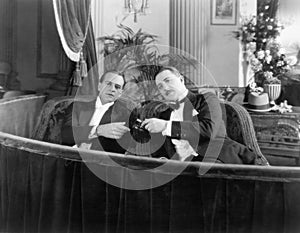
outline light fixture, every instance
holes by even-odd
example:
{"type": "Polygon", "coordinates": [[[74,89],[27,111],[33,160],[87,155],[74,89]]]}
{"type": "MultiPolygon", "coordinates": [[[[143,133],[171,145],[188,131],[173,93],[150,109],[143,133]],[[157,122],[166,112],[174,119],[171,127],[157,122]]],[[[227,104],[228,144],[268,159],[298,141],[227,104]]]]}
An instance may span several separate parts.
{"type": "Polygon", "coordinates": [[[124,4],[125,9],[125,13],[128,14],[134,14],[134,22],[137,22],[137,14],[141,14],[145,15],[147,13],[147,9],[149,8],[148,4],[148,0],[124,0],[125,6],[124,4]]]}

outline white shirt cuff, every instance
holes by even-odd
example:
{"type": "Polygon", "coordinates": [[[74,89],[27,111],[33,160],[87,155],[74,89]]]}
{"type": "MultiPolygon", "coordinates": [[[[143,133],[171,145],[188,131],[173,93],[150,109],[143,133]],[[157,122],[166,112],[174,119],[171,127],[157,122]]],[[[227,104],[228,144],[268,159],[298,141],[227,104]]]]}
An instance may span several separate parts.
{"type": "Polygon", "coordinates": [[[167,124],[167,125],[166,129],[162,131],[162,135],[165,136],[171,136],[171,133],[172,121],[168,121],[167,124]]]}

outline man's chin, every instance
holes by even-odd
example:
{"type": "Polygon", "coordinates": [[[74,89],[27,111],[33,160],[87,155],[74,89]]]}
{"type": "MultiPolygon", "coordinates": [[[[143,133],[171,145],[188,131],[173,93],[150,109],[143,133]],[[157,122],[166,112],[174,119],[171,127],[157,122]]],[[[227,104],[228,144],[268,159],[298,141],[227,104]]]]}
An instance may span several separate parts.
{"type": "Polygon", "coordinates": [[[167,95],[169,96],[164,96],[165,100],[172,102],[174,101],[174,103],[177,99],[172,95],[167,95]]]}
{"type": "Polygon", "coordinates": [[[107,103],[114,102],[114,98],[106,98],[105,101],[107,103]]]}

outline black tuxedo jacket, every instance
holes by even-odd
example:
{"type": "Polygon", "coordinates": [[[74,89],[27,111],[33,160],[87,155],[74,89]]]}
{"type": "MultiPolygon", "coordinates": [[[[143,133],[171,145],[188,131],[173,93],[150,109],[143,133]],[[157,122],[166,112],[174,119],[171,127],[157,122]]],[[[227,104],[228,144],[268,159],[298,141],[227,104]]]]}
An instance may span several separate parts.
{"type": "MultiPolygon", "coordinates": [[[[63,125],[62,130],[62,143],[66,145],[78,145],[84,142],[87,143],[92,143],[91,149],[97,150],[101,150],[118,153],[125,153],[131,141],[131,137],[129,133],[124,134],[122,138],[118,139],[113,139],[100,136],[91,140],[87,138],[92,128],[93,127],[88,125],[95,111],[95,106],[96,98],[91,101],[85,102],[75,102],[69,106],[69,107],[66,111],[66,119],[63,125]]],[[[107,111],[104,114],[99,124],[100,125],[115,122],[125,122],[125,126],[129,126],[129,117],[133,106],[122,100],[117,100],[113,105],[109,107],[107,111]]]]}
{"type": "MultiPolygon", "coordinates": [[[[184,139],[188,141],[198,155],[193,157],[192,160],[201,161],[213,161],[217,160],[224,163],[237,164],[254,164],[256,156],[254,153],[245,146],[226,137],[226,129],[222,117],[222,111],[220,103],[216,95],[212,93],[196,94],[189,92],[185,101],[183,112],[183,121],[172,121],[171,135],[163,138],[164,142],[163,146],[151,156],[160,157],[164,156],[171,159],[177,159],[178,157],[174,146],[171,139],[184,139]]],[[[159,113],[157,117],[162,119],[169,120],[172,110],[171,108],[167,108],[166,110],[159,113]]],[[[163,137],[156,135],[151,135],[154,137],[163,137]]]]}

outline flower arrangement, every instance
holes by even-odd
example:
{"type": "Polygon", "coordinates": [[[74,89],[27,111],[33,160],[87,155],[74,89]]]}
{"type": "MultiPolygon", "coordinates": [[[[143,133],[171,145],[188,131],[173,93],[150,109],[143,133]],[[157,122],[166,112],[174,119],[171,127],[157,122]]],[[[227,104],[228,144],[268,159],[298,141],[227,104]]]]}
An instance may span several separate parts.
{"type": "Polygon", "coordinates": [[[243,46],[244,54],[244,59],[250,66],[254,74],[255,81],[259,87],[267,83],[280,83],[279,79],[281,75],[287,72],[290,68],[284,53],[276,39],[280,34],[283,27],[277,19],[269,17],[269,14],[265,13],[268,9],[269,5],[265,5],[265,12],[261,12],[256,16],[246,17],[242,18],[241,26],[238,31],[233,32],[236,39],[240,39],[243,46]]]}
{"type": "Polygon", "coordinates": [[[272,72],[267,71],[263,73],[264,77],[263,85],[264,84],[281,84],[281,82],[278,78],[273,76],[272,72]]]}
{"type": "Polygon", "coordinates": [[[272,84],[276,84],[274,83],[280,84],[280,80],[278,79],[290,69],[288,62],[285,55],[281,49],[278,43],[274,42],[267,44],[267,45],[265,50],[260,50],[256,51],[249,56],[249,60],[251,68],[255,75],[255,80],[259,86],[267,83],[272,84]]]}
{"type": "Polygon", "coordinates": [[[243,17],[242,19],[241,26],[238,31],[234,31],[234,36],[238,39],[240,39],[243,45],[246,50],[250,48],[256,50],[265,50],[268,42],[275,39],[279,36],[281,31],[283,27],[277,19],[269,17],[268,15],[262,12],[257,16],[243,17]]]}

